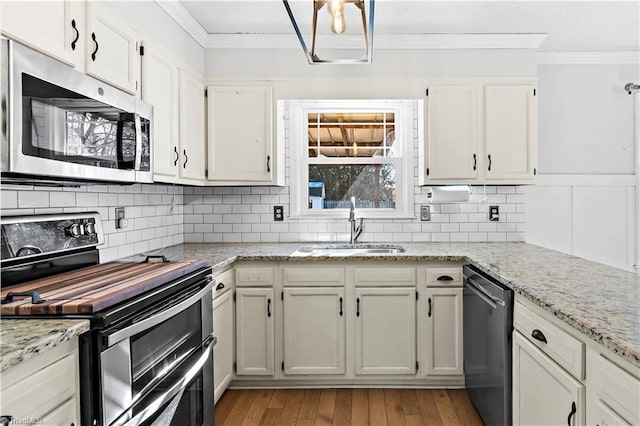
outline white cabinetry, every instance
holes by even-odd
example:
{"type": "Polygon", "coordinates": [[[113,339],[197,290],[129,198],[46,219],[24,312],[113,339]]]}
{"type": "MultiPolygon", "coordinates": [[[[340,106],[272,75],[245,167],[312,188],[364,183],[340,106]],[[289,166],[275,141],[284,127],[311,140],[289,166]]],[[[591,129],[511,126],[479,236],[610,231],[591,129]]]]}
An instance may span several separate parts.
{"type": "Polygon", "coordinates": [[[355,290],[356,299],[355,314],[356,319],[355,334],[355,375],[373,374],[415,375],[417,370],[416,359],[416,287],[380,287],[370,288],[362,287],[355,290]]]}
{"type": "Polygon", "coordinates": [[[205,176],[205,118],[204,87],[200,77],[182,67],[179,71],[179,124],[180,146],[179,174],[182,181],[201,184],[205,176]]]}
{"type": "Polygon", "coordinates": [[[250,375],[273,376],[274,372],[274,301],[272,288],[237,288],[236,293],[236,360],[237,364],[236,371],[237,375],[250,375]]]}
{"type": "Polygon", "coordinates": [[[86,73],[135,95],[139,89],[140,64],[138,35],[135,29],[127,24],[106,2],[88,1],[86,5],[86,12],[87,20],[85,44],[85,69],[86,73]]]}
{"type": "Polygon", "coordinates": [[[154,42],[145,41],[142,59],[142,99],[154,106],[153,134],[154,142],[154,180],[170,183],[202,184],[204,179],[204,89],[199,77],[184,66],[170,53],[154,42]]]}
{"type": "Polygon", "coordinates": [[[239,84],[237,85],[212,85],[207,87],[208,97],[208,179],[210,185],[284,185],[284,157],[283,152],[274,141],[272,88],[264,85],[239,84]]]}
{"type": "Polygon", "coordinates": [[[515,331],[513,342],[513,413],[514,425],[551,425],[568,424],[572,426],[585,424],[584,402],[585,394],[585,387],[548,357],[521,334],[515,331]]]}
{"type": "Polygon", "coordinates": [[[426,291],[427,312],[426,327],[427,336],[426,343],[426,364],[425,373],[427,377],[436,375],[463,375],[463,338],[462,313],[463,303],[462,288],[432,288],[428,287],[426,291]]]}
{"type": "Polygon", "coordinates": [[[345,334],[344,287],[287,287],[283,290],[284,308],[284,373],[288,375],[301,374],[345,374],[345,334]]]}
{"type": "Polygon", "coordinates": [[[69,65],[82,67],[84,42],[84,3],[71,0],[47,1],[30,1],[14,0],[0,2],[0,15],[2,19],[2,35],[15,40],[55,58],[69,65]]]}
{"type": "Polygon", "coordinates": [[[51,425],[79,425],[78,365],[78,339],[74,337],[71,341],[63,343],[49,350],[3,372],[1,376],[2,386],[0,397],[2,401],[2,415],[11,416],[16,420],[29,419],[36,423],[41,418],[42,424],[51,425]]]}
{"type": "Polygon", "coordinates": [[[215,277],[215,282],[216,286],[213,296],[213,328],[214,334],[217,338],[217,342],[214,348],[214,401],[217,402],[220,397],[224,392],[233,378],[234,348],[234,310],[233,295],[234,291],[233,280],[233,271],[229,270],[215,277]]]}
{"type": "Polygon", "coordinates": [[[459,183],[475,184],[480,183],[514,184],[533,183],[537,150],[535,81],[494,79],[459,82],[452,81],[429,85],[427,96],[425,142],[419,147],[420,169],[419,185],[435,185],[459,183]]]}

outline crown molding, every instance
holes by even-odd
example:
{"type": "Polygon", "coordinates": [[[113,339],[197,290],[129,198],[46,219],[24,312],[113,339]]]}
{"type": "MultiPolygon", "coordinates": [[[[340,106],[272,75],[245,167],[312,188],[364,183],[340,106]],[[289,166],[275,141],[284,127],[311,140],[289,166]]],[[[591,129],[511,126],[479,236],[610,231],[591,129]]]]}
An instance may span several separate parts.
{"type": "Polygon", "coordinates": [[[184,7],[179,1],[173,0],[155,0],[156,4],[160,7],[198,43],[201,47],[205,47],[208,35],[206,31],[184,7]]]}
{"type": "Polygon", "coordinates": [[[594,51],[590,52],[538,52],[538,65],[583,64],[636,64],[640,63],[640,51],[594,51]]]}
{"type": "MultiPolygon", "coordinates": [[[[420,50],[443,49],[538,49],[548,34],[521,34],[508,34],[374,34],[374,48],[389,50],[420,50]]],[[[253,49],[262,48],[299,49],[300,45],[294,33],[286,34],[208,34],[204,47],[213,49],[222,48],[232,48],[236,49],[249,48],[253,49]]],[[[331,49],[364,49],[364,41],[357,37],[342,37],[338,39],[334,36],[320,36],[318,38],[318,45],[331,49]]]]}

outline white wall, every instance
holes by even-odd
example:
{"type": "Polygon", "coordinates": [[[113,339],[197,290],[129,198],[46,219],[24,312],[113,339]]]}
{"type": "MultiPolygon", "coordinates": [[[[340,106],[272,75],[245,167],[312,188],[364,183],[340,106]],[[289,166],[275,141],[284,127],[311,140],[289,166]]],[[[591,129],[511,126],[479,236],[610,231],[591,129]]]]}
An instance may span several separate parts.
{"type": "Polygon", "coordinates": [[[636,246],[640,238],[636,215],[637,180],[635,175],[639,152],[636,133],[640,112],[637,108],[637,94],[630,95],[622,89],[627,82],[638,82],[640,75],[639,64],[548,64],[539,66],[538,100],[539,116],[539,177],[537,185],[525,188],[526,222],[525,241],[632,271],[637,261],[636,246]]]}

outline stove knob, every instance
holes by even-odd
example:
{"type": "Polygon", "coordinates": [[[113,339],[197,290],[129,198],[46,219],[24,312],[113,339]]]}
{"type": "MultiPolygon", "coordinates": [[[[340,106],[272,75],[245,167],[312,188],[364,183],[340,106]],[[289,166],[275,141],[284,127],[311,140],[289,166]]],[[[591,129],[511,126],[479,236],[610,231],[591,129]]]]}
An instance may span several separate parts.
{"type": "Polygon", "coordinates": [[[94,235],[96,232],[96,228],[94,223],[90,222],[89,222],[85,224],[85,233],[88,235],[94,235]]]}
{"type": "Polygon", "coordinates": [[[67,228],[67,231],[70,236],[74,238],[78,238],[82,233],[82,229],[80,225],[76,223],[73,224],[67,228]]]}

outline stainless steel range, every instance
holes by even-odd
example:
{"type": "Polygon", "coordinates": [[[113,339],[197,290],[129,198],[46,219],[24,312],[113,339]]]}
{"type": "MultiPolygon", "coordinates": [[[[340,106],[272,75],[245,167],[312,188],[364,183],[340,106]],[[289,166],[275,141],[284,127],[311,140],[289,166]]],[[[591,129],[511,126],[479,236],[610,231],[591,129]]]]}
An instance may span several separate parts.
{"type": "Polygon", "coordinates": [[[43,318],[64,317],[90,320],[91,330],[80,336],[80,356],[81,416],[83,425],[163,425],[198,426],[214,424],[213,405],[213,347],[216,341],[212,327],[212,285],[211,268],[202,261],[169,262],[163,256],[149,257],[144,262],[114,262],[99,264],[97,246],[103,242],[101,221],[97,213],[20,217],[3,217],[1,221],[2,269],[1,312],[3,318],[43,318]]]}

